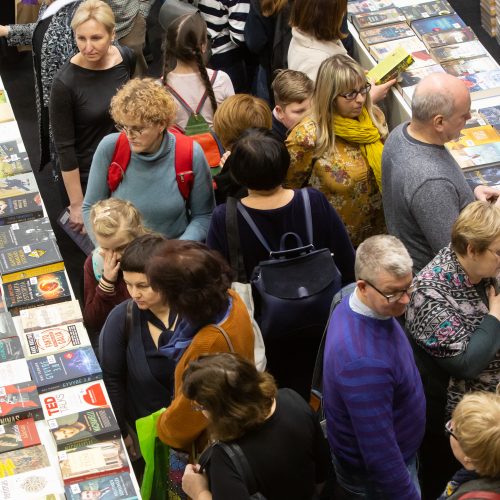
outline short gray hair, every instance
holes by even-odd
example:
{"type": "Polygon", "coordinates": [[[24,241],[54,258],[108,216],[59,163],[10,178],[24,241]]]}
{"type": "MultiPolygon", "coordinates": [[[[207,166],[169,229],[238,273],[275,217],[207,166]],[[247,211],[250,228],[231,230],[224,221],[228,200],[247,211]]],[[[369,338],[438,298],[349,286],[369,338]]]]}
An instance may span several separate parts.
{"type": "Polygon", "coordinates": [[[361,243],[356,252],[355,269],[356,280],[363,279],[370,281],[375,281],[382,270],[398,278],[403,277],[412,272],[413,262],[408,252],[402,242],[396,237],[389,235],[377,235],[369,238],[361,243]]]}
{"type": "Polygon", "coordinates": [[[440,89],[428,89],[430,90],[419,91],[419,87],[417,84],[412,100],[411,108],[412,110],[412,119],[421,122],[429,122],[435,115],[441,115],[447,118],[453,114],[454,110],[454,100],[451,92],[447,93],[440,89]]]}

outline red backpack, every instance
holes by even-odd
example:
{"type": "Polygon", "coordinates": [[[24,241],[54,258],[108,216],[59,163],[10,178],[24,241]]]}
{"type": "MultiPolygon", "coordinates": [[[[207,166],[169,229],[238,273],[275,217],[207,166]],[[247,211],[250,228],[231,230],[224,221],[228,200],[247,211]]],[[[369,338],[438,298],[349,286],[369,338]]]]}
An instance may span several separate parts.
{"type": "MultiPolygon", "coordinates": [[[[176,139],[175,146],[175,157],[174,161],[176,174],[176,179],[178,186],[180,192],[185,201],[188,201],[194,182],[194,173],[192,169],[193,157],[193,140],[174,129],[169,132],[174,134],[176,139]]],[[[125,133],[121,132],[116,143],[112,159],[108,168],[107,183],[111,193],[115,191],[123,179],[129,163],[131,155],[130,145],[125,133]]]]}

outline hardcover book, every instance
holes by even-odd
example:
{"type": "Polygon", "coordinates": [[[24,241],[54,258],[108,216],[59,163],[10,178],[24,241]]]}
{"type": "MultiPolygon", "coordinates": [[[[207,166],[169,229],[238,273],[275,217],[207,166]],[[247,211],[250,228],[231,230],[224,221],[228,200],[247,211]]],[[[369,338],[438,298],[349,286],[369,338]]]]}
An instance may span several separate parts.
{"type": "Polygon", "coordinates": [[[42,274],[44,272],[35,272],[53,264],[58,265],[60,270],[64,270],[64,265],[56,240],[50,240],[41,241],[28,245],[15,247],[8,249],[0,250],[0,271],[2,275],[2,283],[8,283],[17,280],[42,274]]]}
{"type": "Polygon", "coordinates": [[[7,500],[55,500],[57,494],[62,493],[60,483],[59,472],[54,467],[44,467],[0,479],[0,498],[7,500]]]}
{"type": "Polygon", "coordinates": [[[379,44],[375,44],[370,46],[369,51],[377,61],[380,61],[397,48],[401,47],[405,49],[410,54],[414,52],[421,51],[426,51],[425,47],[422,41],[417,38],[416,36],[412,36],[397,40],[393,40],[388,42],[383,42],[379,44]]]}
{"type": "Polygon", "coordinates": [[[74,230],[70,224],[70,216],[69,209],[65,208],[58,218],[57,221],[58,224],[83,252],[88,256],[94,249],[94,245],[88,234],[83,234],[74,230]]]}
{"type": "Polygon", "coordinates": [[[500,130],[500,105],[490,107],[482,108],[477,111],[482,115],[487,122],[498,130],[500,130]]]}
{"type": "Polygon", "coordinates": [[[43,274],[39,276],[18,280],[2,285],[7,306],[12,315],[19,315],[20,310],[65,301],[71,300],[71,296],[70,287],[67,281],[64,271],[58,271],[53,273],[43,274]]]}
{"type": "Polygon", "coordinates": [[[105,498],[111,500],[136,500],[138,497],[131,479],[129,473],[121,473],[104,476],[94,479],[78,482],[65,487],[65,491],[67,500],[79,500],[84,498],[85,492],[95,492],[95,498],[105,498]]]}
{"type": "Polygon", "coordinates": [[[404,21],[406,21],[400,10],[395,8],[388,8],[371,13],[365,13],[354,15],[352,16],[351,20],[358,31],[364,28],[371,28],[378,26],[404,21]]]}
{"type": "Polygon", "coordinates": [[[367,77],[379,84],[385,83],[392,79],[397,77],[399,73],[407,69],[414,62],[412,57],[403,47],[398,47],[367,73],[367,77]]]}
{"type": "Polygon", "coordinates": [[[78,413],[85,410],[100,408],[110,408],[111,406],[102,380],[88,383],[54,391],[41,395],[41,399],[44,412],[46,419],[52,418],[56,418],[67,415],[78,413]]]}
{"type": "Polygon", "coordinates": [[[0,339],[0,363],[13,360],[20,359],[24,358],[24,356],[21,344],[19,337],[16,336],[3,339],[0,339]]]}
{"type": "Polygon", "coordinates": [[[422,3],[409,6],[401,7],[401,10],[407,21],[410,22],[420,19],[453,14],[454,10],[448,2],[444,0],[438,0],[422,3]]]}
{"type": "Polygon", "coordinates": [[[56,238],[51,226],[50,221],[46,216],[35,220],[12,224],[7,226],[0,226],[0,250],[15,247],[29,245],[38,242],[56,238]]]}
{"type": "Polygon", "coordinates": [[[464,75],[459,77],[467,86],[471,94],[471,99],[475,100],[497,95],[499,93],[500,81],[500,69],[495,70],[480,72],[470,75],[464,75]]]}
{"type": "Polygon", "coordinates": [[[472,185],[473,189],[478,185],[486,185],[491,187],[495,187],[500,189],[500,169],[496,166],[493,166],[476,169],[472,169],[464,172],[467,182],[472,185]]]}
{"type": "Polygon", "coordinates": [[[475,74],[481,72],[498,69],[499,67],[495,60],[488,56],[482,57],[464,59],[458,59],[454,61],[447,62],[442,64],[443,69],[449,74],[458,77],[475,74]]]}
{"type": "Polygon", "coordinates": [[[4,339],[13,337],[17,337],[17,332],[11,316],[9,312],[7,311],[5,303],[0,299],[0,339],[4,339]]]}
{"type": "Polygon", "coordinates": [[[102,374],[100,366],[97,360],[92,347],[80,347],[82,348],[69,350],[62,353],[58,353],[34,359],[28,361],[29,370],[32,378],[36,384],[40,394],[81,384],[102,378],[102,374]]]}
{"type": "Polygon", "coordinates": [[[480,167],[490,166],[499,162],[500,162],[500,143],[497,142],[480,145],[449,150],[450,153],[458,164],[463,170],[474,170],[480,167]]]}
{"type": "Polygon", "coordinates": [[[477,40],[476,36],[470,27],[466,27],[459,29],[446,31],[435,33],[428,33],[422,36],[422,40],[428,49],[432,49],[438,47],[477,40]]]}
{"type": "Polygon", "coordinates": [[[0,226],[36,219],[43,217],[43,210],[41,197],[38,192],[30,192],[6,198],[0,198],[0,226]]]}
{"type": "Polygon", "coordinates": [[[364,45],[367,46],[375,44],[403,38],[415,35],[413,31],[406,23],[397,23],[395,24],[374,28],[370,28],[360,31],[360,38],[364,45]]]}
{"type": "Polygon", "coordinates": [[[14,196],[24,195],[28,193],[37,193],[38,190],[34,174],[30,172],[28,173],[19,174],[0,179],[0,198],[2,199],[14,196]]]}
{"type": "Polygon", "coordinates": [[[117,439],[70,449],[58,452],[59,464],[64,483],[69,484],[75,482],[79,482],[114,473],[125,472],[129,470],[128,463],[125,450],[120,440],[117,439]]]}
{"type": "Polygon", "coordinates": [[[28,418],[33,418],[37,420],[43,419],[43,414],[40,400],[36,386],[32,381],[28,381],[17,384],[7,385],[0,387],[0,424],[5,424],[28,418]]]}
{"type": "Polygon", "coordinates": [[[121,436],[121,432],[113,412],[110,408],[97,408],[87,410],[74,414],[48,420],[48,426],[53,437],[58,450],[63,450],[79,446],[92,444],[113,439],[119,439],[121,436]]]}
{"type": "Polygon", "coordinates": [[[446,143],[446,148],[450,150],[457,149],[461,149],[465,147],[475,146],[500,141],[500,135],[494,127],[490,125],[485,125],[476,127],[463,129],[461,132],[460,137],[456,140],[446,143]]]}
{"type": "Polygon", "coordinates": [[[0,478],[34,470],[51,466],[45,449],[43,445],[39,445],[27,448],[15,450],[1,454],[0,457],[0,478]]]}
{"type": "Polygon", "coordinates": [[[17,359],[0,363],[0,377],[1,383],[6,385],[19,384],[27,381],[31,382],[30,377],[27,361],[23,358],[21,359],[17,359]]]}
{"type": "Polygon", "coordinates": [[[29,419],[20,420],[16,422],[3,425],[0,425],[0,453],[33,446],[41,444],[34,419],[28,418],[29,419]]]}
{"type": "Polygon", "coordinates": [[[478,40],[471,41],[453,45],[449,45],[435,48],[430,50],[432,57],[437,61],[441,63],[463,58],[469,58],[487,55],[486,49],[483,46],[478,40]]]}
{"type": "Polygon", "coordinates": [[[359,0],[355,1],[349,2],[347,6],[349,19],[354,15],[364,13],[370,13],[375,11],[389,8],[393,7],[393,3],[392,0],[359,0]]]}
{"type": "Polygon", "coordinates": [[[462,28],[466,26],[463,20],[456,14],[451,14],[453,15],[433,17],[426,19],[420,19],[412,22],[411,26],[420,38],[427,33],[433,33],[462,28]]]}
{"type": "Polygon", "coordinates": [[[2,178],[18,174],[30,172],[32,171],[28,156],[21,139],[17,141],[13,140],[12,141],[0,142],[0,178],[2,178]]]}

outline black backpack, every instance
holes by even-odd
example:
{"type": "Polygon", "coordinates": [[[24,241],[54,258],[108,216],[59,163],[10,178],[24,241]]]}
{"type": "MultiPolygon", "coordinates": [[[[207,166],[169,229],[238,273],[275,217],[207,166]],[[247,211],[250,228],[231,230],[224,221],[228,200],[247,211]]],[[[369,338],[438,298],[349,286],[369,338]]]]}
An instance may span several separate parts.
{"type": "Polygon", "coordinates": [[[253,270],[251,282],[256,303],[256,319],[261,329],[264,341],[282,338],[309,338],[312,332],[321,332],[327,322],[331,303],[334,295],[341,287],[341,275],[335,263],[330,249],[326,248],[315,250],[313,243],[313,231],[311,209],[308,191],[305,187],[300,191],[304,204],[304,213],[309,243],[304,245],[299,235],[293,232],[288,232],[282,235],[279,250],[272,250],[243,205],[239,201],[237,208],[256,236],[269,253],[269,260],[261,261],[253,270]],[[296,244],[293,248],[287,248],[287,244],[291,240],[296,244]]]}

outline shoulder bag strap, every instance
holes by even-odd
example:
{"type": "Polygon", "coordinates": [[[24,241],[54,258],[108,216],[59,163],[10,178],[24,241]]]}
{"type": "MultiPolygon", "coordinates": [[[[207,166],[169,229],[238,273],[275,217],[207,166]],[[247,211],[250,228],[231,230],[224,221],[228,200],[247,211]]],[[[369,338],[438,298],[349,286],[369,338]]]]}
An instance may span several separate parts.
{"type": "Polygon", "coordinates": [[[135,71],[136,63],[136,55],[132,50],[127,47],[122,46],[117,42],[116,46],[120,53],[122,57],[123,61],[127,67],[129,72],[129,77],[132,78],[135,71]]]}
{"type": "Polygon", "coordinates": [[[165,86],[175,99],[178,100],[182,107],[186,110],[189,115],[194,114],[195,112],[189,105],[172,86],[165,82],[165,86]]]}
{"type": "Polygon", "coordinates": [[[130,145],[127,137],[125,133],[121,132],[118,137],[110,164],[108,168],[107,183],[111,192],[115,191],[123,179],[129,163],[131,155],[130,145]]]}
{"type": "Polygon", "coordinates": [[[312,217],[310,200],[308,190],[307,188],[302,188],[301,193],[304,205],[305,217],[307,236],[309,240],[309,244],[313,245],[313,234],[312,217]]]}
{"type": "MultiPolygon", "coordinates": [[[[197,107],[195,112],[197,115],[200,114],[202,108],[208,96],[208,91],[206,88],[205,91],[197,107]]],[[[213,84],[216,78],[217,74],[217,70],[215,70],[212,75],[210,79],[210,84],[213,90],[213,84]]]]}
{"type": "Polygon", "coordinates": [[[131,334],[133,322],[133,307],[134,303],[132,299],[129,299],[126,310],[125,329],[125,337],[128,345],[131,334]]]}
{"type": "Polygon", "coordinates": [[[210,325],[212,326],[218,330],[224,337],[228,345],[229,349],[231,353],[235,353],[235,351],[232,343],[228,334],[225,330],[225,329],[221,327],[222,326],[215,324],[210,325]]]}
{"type": "Polygon", "coordinates": [[[240,251],[240,240],[237,216],[237,199],[232,197],[228,197],[226,203],[226,215],[225,219],[226,225],[226,235],[229,253],[229,261],[235,275],[236,281],[243,283],[247,282],[244,266],[243,256],[240,251]]]}
{"type": "Polygon", "coordinates": [[[175,135],[175,158],[174,160],[177,184],[180,192],[185,201],[188,202],[194,183],[193,160],[193,140],[180,132],[180,131],[173,129],[168,130],[175,135]]]}
{"type": "Polygon", "coordinates": [[[270,253],[272,252],[266,240],[247,211],[244,207],[241,202],[237,202],[237,209],[241,214],[254,233],[266,250],[270,253]]]}

